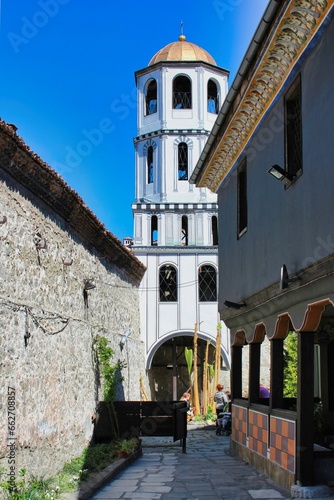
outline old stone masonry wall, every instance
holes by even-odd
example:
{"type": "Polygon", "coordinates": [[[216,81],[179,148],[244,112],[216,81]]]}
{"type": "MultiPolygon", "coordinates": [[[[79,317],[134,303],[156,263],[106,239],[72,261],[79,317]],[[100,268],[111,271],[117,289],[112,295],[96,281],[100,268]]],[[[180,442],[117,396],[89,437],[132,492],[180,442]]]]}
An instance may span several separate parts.
{"type": "Polygon", "coordinates": [[[1,417],[0,440],[1,465],[8,469],[12,454],[16,475],[21,468],[38,477],[52,475],[61,468],[64,462],[78,456],[91,439],[93,430],[91,418],[101,394],[95,356],[92,347],[94,336],[101,335],[106,336],[115,352],[115,362],[119,359],[128,363],[122,374],[126,378],[118,390],[119,399],[140,399],[140,378],[144,368],[144,348],[139,336],[138,288],[119,267],[108,263],[107,256],[99,254],[95,248],[87,245],[55,212],[1,170],[0,195],[0,330],[1,417]],[[96,287],[84,293],[84,281],[94,279],[96,287]],[[124,348],[120,350],[120,341],[126,331],[131,331],[124,348]]]}

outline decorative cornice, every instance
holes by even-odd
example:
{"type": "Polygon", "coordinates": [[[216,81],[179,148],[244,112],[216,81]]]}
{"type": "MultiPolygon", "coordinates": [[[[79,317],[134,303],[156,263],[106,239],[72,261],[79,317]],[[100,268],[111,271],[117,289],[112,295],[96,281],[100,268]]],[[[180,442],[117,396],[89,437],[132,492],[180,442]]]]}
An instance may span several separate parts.
{"type": "Polygon", "coordinates": [[[188,135],[203,136],[206,138],[209,136],[210,132],[209,130],[201,129],[161,129],[143,134],[138,136],[133,139],[135,146],[138,142],[152,138],[159,137],[163,137],[167,138],[170,134],[171,136],[188,135]]]}
{"type": "Polygon", "coordinates": [[[134,244],[131,248],[131,251],[136,255],[148,254],[165,255],[165,254],[170,255],[191,254],[202,255],[206,255],[210,254],[216,256],[218,255],[218,246],[162,246],[139,246],[134,244]]]}
{"type": "Polygon", "coordinates": [[[274,31],[267,42],[267,46],[250,79],[248,85],[241,96],[240,101],[221,138],[212,156],[209,160],[198,186],[208,188],[213,192],[217,192],[220,185],[233,166],[268,109],[284,84],[292,69],[315,35],[333,6],[333,0],[292,0],[282,15],[274,31]]]}
{"type": "Polygon", "coordinates": [[[218,207],[217,203],[208,202],[192,203],[171,203],[173,202],[156,203],[147,199],[145,202],[133,203],[132,206],[132,210],[135,211],[160,211],[164,212],[169,211],[174,211],[172,212],[181,211],[187,213],[191,211],[196,211],[200,210],[202,211],[213,210],[216,212],[218,211],[218,207]]]}

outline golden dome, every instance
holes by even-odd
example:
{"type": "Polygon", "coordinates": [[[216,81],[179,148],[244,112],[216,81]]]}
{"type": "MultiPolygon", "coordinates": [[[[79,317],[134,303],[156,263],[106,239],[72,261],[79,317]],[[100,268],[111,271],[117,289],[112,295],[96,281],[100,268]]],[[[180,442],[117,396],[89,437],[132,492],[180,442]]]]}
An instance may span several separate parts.
{"type": "Polygon", "coordinates": [[[186,37],[181,33],[177,42],[173,42],[167,45],[156,53],[150,61],[148,66],[152,65],[159,62],[174,61],[202,61],[210,64],[217,65],[215,61],[208,52],[197,45],[186,41],[186,37]]]}

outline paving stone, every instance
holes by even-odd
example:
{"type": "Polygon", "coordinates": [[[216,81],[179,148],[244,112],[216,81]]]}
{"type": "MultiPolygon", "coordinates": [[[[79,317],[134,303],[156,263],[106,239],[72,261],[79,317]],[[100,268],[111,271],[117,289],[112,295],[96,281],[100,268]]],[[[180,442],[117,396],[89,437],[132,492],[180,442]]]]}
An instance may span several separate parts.
{"type": "Polygon", "coordinates": [[[120,498],[124,499],[163,500],[221,500],[280,499],[291,499],[290,494],[277,486],[265,474],[260,474],[245,462],[230,455],[229,446],[229,437],[216,436],[214,426],[209,429],[194,426],[188,429],[187,453],[182,453],[180,446],[172,442],[159,438],[142,439],[143,451],[143,456],[139,458],[124,471],[119,474],[118,479],[114,480],[96,494],[89,498],[97,500],[120,498]],[[130,489],[135,487],[135,491],[130,489]]]}

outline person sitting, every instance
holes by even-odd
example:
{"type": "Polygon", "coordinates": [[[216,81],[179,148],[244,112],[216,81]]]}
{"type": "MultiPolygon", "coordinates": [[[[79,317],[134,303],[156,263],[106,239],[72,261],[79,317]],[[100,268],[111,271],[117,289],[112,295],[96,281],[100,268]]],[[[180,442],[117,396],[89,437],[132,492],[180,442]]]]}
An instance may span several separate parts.
{"type": "Polygon", "coordinates": [[[231,396],[229,391],[226,391],[225,394],[227,398],[228,402],[224,405],[223,409],[218,413],[218,417],[216,423],[217,429],[216,427],[216,432],[217,436],[222,434],[227,436],[231,434],[231,419],[232,415],[231,410],[231,396]]]}
{"type": "Polygon", "coordinates": [[[180,399],[180,401],[186,401],[188,410],[187,411],[187,422],[191,420],[194,416],[194,409],[190,404],[190,394],[189,392],[185,392],[180,399]]]}
{"type": "Polygon", "coordinates": [[[269,398],[270,396],[270,392],[267,387],[266,387],[262,384],[260,384],[259,389],[259,398],[269,398]]]}

